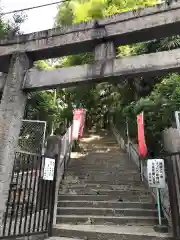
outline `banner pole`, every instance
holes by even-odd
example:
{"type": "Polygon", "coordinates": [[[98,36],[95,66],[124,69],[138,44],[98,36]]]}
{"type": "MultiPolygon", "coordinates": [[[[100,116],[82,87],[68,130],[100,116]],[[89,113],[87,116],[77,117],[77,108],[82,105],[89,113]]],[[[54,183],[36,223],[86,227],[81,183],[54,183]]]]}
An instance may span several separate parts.
{"type": "Polygon", "coordinates": [[[157,203],[158,217],[160,227],[162,224],[161,215],[161,211],[160,198],[159,190],[157,187],[156,189],[157,203]]]}

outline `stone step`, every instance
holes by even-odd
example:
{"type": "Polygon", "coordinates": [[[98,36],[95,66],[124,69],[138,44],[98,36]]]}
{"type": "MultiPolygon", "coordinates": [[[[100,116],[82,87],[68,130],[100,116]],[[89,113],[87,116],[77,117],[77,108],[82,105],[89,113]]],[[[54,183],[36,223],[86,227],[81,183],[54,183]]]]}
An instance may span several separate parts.
{"type": "Polygon", "coordinates": [[[139,186],[133,185],[117,185],[101,184],[78,184],[74,183],[76,184],[71,183],[73,184],[69,184],[63,185],[59,188],[62,189],[67,189],[65,188],[71,189],[75,189],[73,190],[80,189],[88,189],[86,188],[91,189],[89,188],[94,189],[100,190],[98,189],[105,190],[121,190],[128,191],[126,190],[132,191],[130,190],[141,191],[146,190],[147,192],[147,187],[144,185],[143,184],[139,186]]]}
{"type": "Polygon", "coordinates": [[[98,173],[92,173],[87,170],[88,171],[79,173],[75,172],[66,174],[66,176],[76,176],[80,178],[85,178],[89,177],[88,178],[92,177],[93,178],[95,177],[100,178],[104,178],[105,181],[107,177],[111,177],[115,178],[115,177],[119,179],[130,181],[131,181],[132,178],[136,179],[136,177],[139,182],[140,173],[132,174],[126,174],[128,175],[121,173],[107,173],[107,172],[102,174],[97,172],[98,173]]]}
{"type": "Polygon", "coordinates": [[[91,174],[95,174],[95,175],[99,173],[99,174],[103,175],[104,174],[113,174],[113,173],[117,175],[117,174],[121,175],[122,174],[127,176],[130,175],[134,174],[138,174],[139,172],[137,168],[135,169],[129,169],[129,167],[125,167],[125,166],[121,169],[120,169],[116,167],[117,168],[112,168],[109,166],[101,168],[97,168],[93,169],[86,167],[88,168],[84,168],[82,167],[81,169],[81,166],[77,166],[75,167],[77,168],[71,169],[68,168],[66,173],[70,174],[75,173],[80,174],[84,173],[84,174],[86,173],[91,174]]]}
{"type": "Polygon", "coordinates": [[[121,239],[130,240],[163,240],[161,239],[168,240],[173,240],[172,236],[169,232],[169,234],[156,233],[151,226],[124,226],[118,225],[120,226],[89,225],[85,225],[81,224],[82,225],[62,224],[58,224],[54,227],[53,231],[53,235],[68,237],[81,238],[85,240],[95,240],[99,239],[104,240],[123,240],[121,239]]]}
{"type": "MultiPolygon", "coordinates": [[[[95,182],[93,183],[101,182],[105,182],[111,184],[117,184],[121,182],[121,181],[125,181],[127,178],[123,177],[124,176],[119,177],[113,176],[103,176],[105,177],[97,176],[99,177],[93,176],[88,176],[84,177],[78,176],[78,179],[81,182],[89,183],[90,182],[95,182]]],[[[128,180],[133,182],[136,181],[140,181],[140,176],[135,177],[131,176],[132,177],[128,177],[128,178],[128,180]]],[[[77,176],[78,175],[75,175],[73,176],[77,176]]]]}
{"type": "MultiPolygon", "coordinates": [[[[103,158],[99,158],[99,154],[95,153],[94,155],[92,152],[88,154],[90,155],[89,156],[88,161],[80,161],[73,159],[73,156],[71,159],[69,163],[70,167],[72,165],[80,164],[85,165],[89,165],[93,166],[92,163],[97,164],[107,163],[111,163],[111,162],[116,164],[120,164],[120,163],[124,164],[128,164],[132,163],[127,156],[127,154],[121,154],[120,152],[113,154],[113,151],[110,155],[108,154],[104,154],[103,158]]],[[[86,154],[86,153],[87,152],[83,153],[86,154]]]]}
{"type": "Polygon", "coordinates": [[[68,175],[78,177],[80,179],[88,179],[103,180],[111,178],[112,179],[125,180],[129,179],[127,180],[138,180],[139,182],[140,178],[140,174],[139,173],[135,174],[128,175],[112,173],[111,174],[107,173],[101,174],[95,173],[97,174],[91,173],[93,174],[89,173],[78,173],[74,172],[76,173],[71,173],[68,175]]]}
{"type": "Polygon", "coordinates": [[[92,166],[87,166],[87,167],[82,165],[71,167],[68,166],[67,171],[67,172],[71,173],[72,172],[79,172],[79,173],[87,171],[91,173],[97,173],[98,171],[103,174],[103,172],[110,173],[114,172],[117,173],[127,173],[127,175],[131,173],[132,172],[134,174],[138,172],[138,168],[137,166],[133,167],[128,165],[124,165],[120,168],[117,166],[112,166],[112,164],[108,165],[98,166],[90,167],[92,166]]]}
{"type": "Polygon", "coordinates": [[[108,216],[115,216],[119,217],[124,216],[149,216],[151,217],[156,216],[157,218],[157,212],[156,210],[148,209],[129,208],[122,208],[124,209],[118,208],[111,208],[113,209],[107,208],[96,208],[78,207],[75,208],[71,207],[58,207],[57,210],[57,214],[60,215],[60,214],[65,215],[83,215],[108,216]]]}
{"type": "MultiPolygon", "coordinates": [[[[93,180],[85,179],[79,182],[83,183],[88,184],[94,183],[92,184],[99,184],[97,183],[102,184],[106,184],[115,185],[119,185],[117,184],[121,185],[126,182],[125,180],[114,179],[110,180],[112,179],[106,180],[93,180]]],[[[129,182],[127,181],[127,185],[130,185],[130,182],[138,185],[142,185],[142,182],[139,180],[135,181],[137,180],[132,181],[134,180],[130,180],[129,182]]]]}
{"type": "Polygon", "coordinates": [[[142,190],[144,191],[129,190],[131,191],[125,190],[118,190],[100,189],[94,189],[90,188],[78,189],[70,189],[66,187],[63,187],[65,188],[59,190],[59,194],[65,194],[82,195],[105,195],[120,196],[124,197],[131,196],[140,196],[138,195],[145,196],[151,196],[151,192],[150,191],[142,190]]]}
{"type": "Polygon", "coordinates": [[[151,196],[140,195],[134,196],[132,195],[126,196],[122,194],[122,195],[115,196],[109,195],[82,195],[64,194],[59,194],[58,199],[58,201],[65,200],[76,200],[99,201],[106,201],[111,200],[123,202],[122,201],[128,202],[127,201],[133,202],[135,201],[146,202],[150,202],[152,198],[151,197],[151,196]]]}
{"type": "Polygon", "coordinates": [[[74,165],[70,165],[69,163],[67,171],[71,172],[72,171],[78,171],[83,170],[81,171],[87,170],[95,172],[99,171],[102,172],[107,170],[112,171],[116,171],[117,173],[118,169],[122,173],[125,168],[127,171],[128,172],[137,172],[138,170],[137,166],[134,164],[130,162],[128,163],[122,163],[121,161],[121,164],[118,163],[108,162],[107,161],[103,163],[90,163],[92,164],[75,163],[74,165]],[[82,168],[79,168],[80,167],[82,168]]]}
{"type": "Polygon", "coordinates": [[[92,165],[86,165],[88,166],[81,164],[83,165],[78,164],[80,165],[68,166],[68,167],[67,171],[69,172],[80,171],[84,171],[89,170],[89,172],[95,172],[95,173],[99,171],[99,172],[112,171],[118,172],[123,172],[124,169],[125,171],[126,169],[127,173],[134,172],[138,172],[138,169],[136,165],[134,166],[130,164],[122,164],[121,166],[113,164],[114,163],[108,163],[110,164],[98,165],[96,163],[96,165],[92,167],[92,165]]]}
{"type": "Polygon", "coordinates": [[[65,201],[59,201],[58,203],[58,207],[72,207],[76,208],[80,207],[95,208],[135,208],[148,209],[152,209],[153,206],[152,203],[148,203],[134,202],[126,202],[108,201],[79,201],[81,200],[73,201],[67,201],[63,200],[65,201]]]}
{"type": "Polygon", "coordinates": [[[74,238],[64,237],[52,236],[54,237],[46,238],[46,240],[82,240],[84,239],[74,238]]]}
{"type": "Polygon", "coordinates": [[[79,177],[84,177],[89,176],[87,177],[97,176],[101,176],[101,177],[105,176],[109,176],[124,177],[128,177],[126,178],[130,177],[128,176],[139,177],[140,173],[138,172],[132,173],[118,172],[120,171],[116,172],[98,172],[97,170],[97,172],[85,170],[83,171],[70,171],[72,172],[68,171],[67,174],[69,175],[73,175],[71,176],[75,175],[79,177]]]}
{"type": "Polygon", "coordinates": [[[150,190],[137,191],[135,190],[117,190],[99,189],[88,189],[90,188],[84,189],[72,189],[64,188],[59,190],[59,194],[66,195],[64,194],[77,195],[108,195],[122,197],[126,197],[147,196],[147,197],[151,196],[151,194],[150,190]]]}
{"type": "Polygon", "coordinates": [[[119,216],[121,217],[113,216],[105,216],[85,215],[65,215],[61,214],[56,216],[56,220],[57,224],[61,223],[76,224],[91,224],[98,225],[96,224],[114,225],[112,224],[119,225],[129,225],[144,226],[148,226],[152,225],[152,226],[158,223],[158,218],[150,216],[147,217],[143,216],[138,216],[140,217],[134,216],[119,216]]]}
{"type": "Polygon", "coordinates": [[[63,184],[70,184],[74,183],[78,184],[76,183],[85,184],[97,184],[104,185],[102,184],[111,185],[129,185],[138,186],[142,186],[143,183],[139,180],[133,180],[135,181],[129,180],[126,181],[125,179],[123,180],[116,179],[106,180],[107,179],[103,180],[97,180],[99,181],[95,180],[83,179],[78,179],[78,177],[70,176],[68,177],[66,176],[62,183],[63,184]]]}
{"type": "Polygon", "coordinates": [[[99,160],[98,158],[96,162],[89,163],[89,164],[81,162],[76,162],[72,165],[73,164],[68,164],[68,170],[80,170],[79,167],[83,167],[80,169],[89,169],[95,171],[100,170],[98,171],[103,171],[103,170],[108,168],[115,170],[123,171],[124,168],[128,171],[130,172],[131,170],[133,171],[138,170],[136,165],[134,163],[130,162],[124,162],[118,163],[120,162],[116,160],[115,162],[109,161],[99,162],[99,160]]]}
{"type": "Polygon", "coordinates": [[[144,190],[142,191],[129,190],[131,191],[125,190],[117,190],[99,189],[71,189],[66,188],[59,190],[59,195],[80,195],[78,196],[85,195],[98,195],[102,196],[100,195],[106,196],[104,195],[115,197],[127,198],[130,197],[151,197],[151,193],[152,192],[144,190]]]}

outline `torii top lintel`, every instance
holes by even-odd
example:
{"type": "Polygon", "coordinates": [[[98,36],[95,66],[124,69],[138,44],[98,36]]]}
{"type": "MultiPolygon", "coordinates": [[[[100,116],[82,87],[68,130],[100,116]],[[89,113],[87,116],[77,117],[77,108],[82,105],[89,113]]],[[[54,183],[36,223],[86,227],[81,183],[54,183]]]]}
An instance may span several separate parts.
{"type": "Polygon", "coordinates": [[[19,51],[27,52],[32,59],[33,60],[38,60],[58,57],[81,53],[84,52],[93,52],[95,45],[106,39],[114,41],[115,45],[120,45],[129,44],[162,37],[179,34],[180,24],[180,2],[175,2],[169,6],[166,4],[160,4],[155,6],[119,14],[100,20],[81,23],[70,26],[51,29],[18,36],[12,39],[4,39],[0,40],[0,66],[2,62],[1,59],[11,55],[14,52],[19,51]]]}

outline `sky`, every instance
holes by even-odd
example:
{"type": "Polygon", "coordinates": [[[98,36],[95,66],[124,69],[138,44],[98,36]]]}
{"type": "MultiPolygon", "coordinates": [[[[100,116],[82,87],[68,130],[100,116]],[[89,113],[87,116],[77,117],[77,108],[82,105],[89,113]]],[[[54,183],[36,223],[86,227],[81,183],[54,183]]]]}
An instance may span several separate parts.
{"type": "MultiPolygon", "coordinates": [[[[48,29],[53,27],[54,21],[55,16],[57,12],[57,5],[51,5],[53,6],[49,6],[32,10],[24,12],[27,14],[27,20],[23,23],[21,27],[21,31],[23,31],[23,33],[29,33],[42,30],[48,29]]],[[[41,5],[48,3],[56,2],[59,0],[0,0],[2,8],[2,12],[12,11],[18,9],[26,8],[34,6],[41,5]]],[[[12,17],[12,15],[7,15],[3,18],[8,19],[12,17]]]]}

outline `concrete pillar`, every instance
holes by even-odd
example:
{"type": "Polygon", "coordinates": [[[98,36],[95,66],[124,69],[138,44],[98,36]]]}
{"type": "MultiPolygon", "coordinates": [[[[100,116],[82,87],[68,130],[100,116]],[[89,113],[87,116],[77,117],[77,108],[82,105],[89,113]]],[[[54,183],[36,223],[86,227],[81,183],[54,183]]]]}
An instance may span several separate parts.
{"type": "Polygon", "coordinates": [[[30,66],[30,62],[26,54],[22,53],[17,53],[12,55],[9,71],[7,76],[2,98],[0,106],[0,230],[2,233],[2,217],[6,207],[5,206],[8,197],[8,193],[9,187],[14,161],[16,150],[18,143],[18,138],[20,130],[21,124],[21,120],[22,120],[27,99],[27,94],[22,91],[21,88],[23,84],[24,80],[24,76],[26,72],[30,66]]]}
{"type": "Polygon", "coordinates": [[[111,59],[116,57],[116,49],[114,43],[115,42],[105,42],[107,43],[102,43],[96,46],[95,49],[95,61],[102,60],[111,59]]]}

